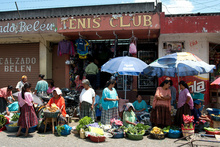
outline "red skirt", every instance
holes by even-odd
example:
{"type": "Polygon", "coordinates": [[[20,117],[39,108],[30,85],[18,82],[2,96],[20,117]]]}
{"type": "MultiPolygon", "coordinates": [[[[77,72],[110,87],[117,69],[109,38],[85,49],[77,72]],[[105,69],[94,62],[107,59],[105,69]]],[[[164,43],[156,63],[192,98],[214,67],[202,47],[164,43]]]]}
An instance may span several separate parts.
{"type": "Polygon", "coordinates": [[[18,126],[21,126],[23,128],[29,128],[37,125],[38,123],[38,119],[35,113],[33,106],[29,106],[26,104],[24,105],[22,105],[24,106],[20,108],[21,112],[18,122],[18,126]]]}

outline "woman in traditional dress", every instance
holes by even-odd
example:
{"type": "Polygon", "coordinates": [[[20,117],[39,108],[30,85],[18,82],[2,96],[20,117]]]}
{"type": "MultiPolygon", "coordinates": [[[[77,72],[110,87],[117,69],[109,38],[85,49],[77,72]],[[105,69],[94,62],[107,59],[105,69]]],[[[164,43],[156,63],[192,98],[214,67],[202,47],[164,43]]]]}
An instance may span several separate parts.
{"type": "Polygon", "coordinates": [[[183,114],[186,115],[191,115],[191,110],[193,110],[194,109],[193,100],[189,91],[189,88],[186,82],[182,81],[179,82],[179,83],[181,91],[179,95],[177,106],[177,112],[175,117],[175,121],[176,125],[181,126],[182,123],[183,125],[183,114]]]}
{"type": "Polygon", "coordinates": [[[168,80],[166,80],[161,83],[160,87],[157,88],[154,98],[153,103],[153,110],[152,108],[150,119],[152,124],[159,127],[163,127],[171,125],[171,92],[169,88],[170,86],[170,81],[168,80]]]}
{"type": "Polygon", "coordinates": [[[60,95],[62,95],[62,91],[58,88],[55,88],[53,91],[53,96],[49,101],[47,105],[49,107],[51,107],[52,102],[53,103],[57,104],[56,105],[59,109],[61,113],[61,115],[59,115],[58,119],[58,123],[61,125],[66,123],[66,114],[65,105],[65,101],[63,97],[60,95]]]}
{"type": "Polygon", "coordinates": [[[102,110],[101,119],[101,123],[105,125],[106,124],[110,124],[110,120],[114,118],[118,119],[119,118],[118,111],[118,102],[119,100],[118,95],[114,87],[115,85],[115,80],[111,80],[107,82],[107,86],[106,87],[103,91],[102,96],[102,110]]]}
{"type": "Polygon", "coordinates": [[[137,97],[137,99],[133,104],[133,105],[135,109],[135,113],[139,120],[140,120],[140,116],[145,113],[148,112],[148,108],[146,102],[143,100],[142,99],[141,95],[137,95],[136,99],[137,97]]]}
{"type": "Polygon", "coordinates": [[[126,127],[131,127],[136,125],[136,123],[135,123],[137,120],[135,113],[134,114],[135,109],[133,105],[131,104],[133,103],[127,103],[125,109],[125,111],[123,113],[123,125],[126,127]]]}
{"type": "Polygon", "coordinates": [[[92,87],[91,89],[90,83],[88,79],[84,79],[82,82],[84,88],[81,93],[80,96],[80,118],[82,118],[86,116],[90,117],[94,120],[95,119],[94,114],[94,110],[95,96],[95,92],[92,87]]]}
{"type": "Polygon", "coordinates": [[[27,137],[28,136],[28,132],[29,128],[37,125],[38,124],[38,120],[33,107],[33,99],[31,91],[31,84],[27,83],[26,82],[22,88],[22,91],[18,93],[18,101],[20,108],[20,116],[18,122],[18,126],[20,126],[16,136],[19,136],[21,134],[21,130],[22,128],[26,128],[25,136],[27,137]]]}
{"type": "Polygon", "coordinates": [[[15,100],[12,95],[12,91],[13,87],[10,85],[7,87],[1,88],[0,91],[0,113],[4,112],[5,110],[6,112],[7,103],[11,103],[8,98],[10,95],[13,99],[14,100],[15,100]]]}

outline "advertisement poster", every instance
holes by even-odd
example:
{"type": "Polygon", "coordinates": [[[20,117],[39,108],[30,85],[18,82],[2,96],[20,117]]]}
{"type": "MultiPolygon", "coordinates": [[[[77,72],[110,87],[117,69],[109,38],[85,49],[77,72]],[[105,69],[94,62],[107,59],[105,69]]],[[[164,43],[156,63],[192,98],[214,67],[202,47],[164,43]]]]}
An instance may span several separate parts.
{"type": "Polygon", "coordinates": [[[167,50],[166,51],[166,54],[176,53],[177,52],[181,52],[185,49],[184,44],[184,42],[164,42],[163,45],[163,49],[167,50]]]}
{"type": "MultiPolygon", "coordinates": [[[[209,102],[209,87],[210,83],[207,77],[207,79],[206,79],[202,77],[196,76],[187,76],[185,77],[179,77],[179,81],[183,80],[184,81],[188,84],[190,90],[191,96],[194,93],[203,93],[204,95],[204,104],[208,104],[209,102]]],[[[178,78],[176,77],[170,77],[173,82],[173,85],[176,89],[178,91],[178,78]]],[[[160,85],[167,77],[168,76],[163,76],[165,77],[158,78],[158,79],[160,85]]],[[[178,98],[178,92],[177,93],[177,100],[178,98]]]]}

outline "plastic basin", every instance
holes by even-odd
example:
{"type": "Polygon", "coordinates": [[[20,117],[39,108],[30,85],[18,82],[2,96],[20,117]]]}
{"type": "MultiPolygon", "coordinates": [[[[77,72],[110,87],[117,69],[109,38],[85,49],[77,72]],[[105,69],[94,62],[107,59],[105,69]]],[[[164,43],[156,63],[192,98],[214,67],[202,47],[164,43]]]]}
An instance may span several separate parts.
{"type": "Polygon", "coordinates": [[[8,126],[12,124],[8,124],[6,125],[5,125],[8,132],[17,132],[19,128],[19,126],[14,126],[16,127],[8,126]]]}
{"type": "MultiPolygon", "coordinates": [[[[36,131],[37,125],[36,126],[30,127],[28,131],[28,133],[32,133],[36,131]]],[[[22,128],[21,132],[25,133],[26,132],[26,128],[22,128]]]]}

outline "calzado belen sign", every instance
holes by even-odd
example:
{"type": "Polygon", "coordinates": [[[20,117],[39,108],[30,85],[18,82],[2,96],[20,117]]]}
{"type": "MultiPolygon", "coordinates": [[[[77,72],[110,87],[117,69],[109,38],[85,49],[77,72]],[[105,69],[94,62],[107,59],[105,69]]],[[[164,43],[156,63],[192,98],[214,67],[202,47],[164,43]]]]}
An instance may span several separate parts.
{"type": "Polygon", "coordinates": [[[4,72],[31,72],[32,68],[32,65],[35,65],[37,61],[38,60],[34,57],[30,57],[32,58],[28,57],[24,58],[20,57],[15,57],[17,58],[0,58],[0,66],[4,66],[3,67],[4,72]]]}
{"type": "Polygon", "coordinates": [[[55,31],[57,30],[55,24],[56,23],[42,23],[38,20],[32,23],[28,23],[24,21],[22,21],[15,23],[9,23],[8,21],[8,23],[4,25],[0,25],[0,33],[17,33],[22,32],[20,33],[27,32],[32,32],[43,31],[41,32],[46,31],[55,31]]]}

